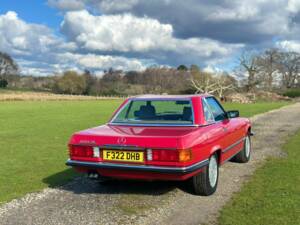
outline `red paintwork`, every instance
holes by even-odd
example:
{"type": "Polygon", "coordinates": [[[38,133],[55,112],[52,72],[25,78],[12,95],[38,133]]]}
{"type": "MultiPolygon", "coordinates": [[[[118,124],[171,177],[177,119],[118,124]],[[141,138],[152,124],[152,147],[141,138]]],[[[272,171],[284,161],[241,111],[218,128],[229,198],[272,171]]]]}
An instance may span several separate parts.
{"type": "MultiPolygon", "coordinates": [[[[209,125],[205,121],[202,108],[202,99],[208,95],[162,96],[153,95],[155,96],[143,96],[134,98],[153,99],[191,99],[194,113],[194,118],[195,124],[200,126],[192,127],[156,127],[116,125],[110,125],[108,124],[92,128],[75,133],[71,138],[69,144],[72,145],[81,145],[102,146],[106,144],[111,144],[118,145],[118,137],[126,137],[126,145],[134,145],[144,149],[150,148],[153,149],[192,149],[192,160],[188,162],[156,162],[144,160],[146,165],[150,165],[182,167],[191,165],[209,158],[214,152],[218,151],[220,164],[224,163],[242,148],[244,143],[243,141],[224,153],[222,151],[245,137],[251,128],[250,120],[243,118],[238,118],[228,119],[209,125]],[[223,130],[227,128],[227,133],[223,130]]],[[[172,180],[185,180],[200,172],[201,169],[188,174],[172,174],[148,172],[101,169],[96,169],[100,175],[105,176],[129,179],[142,179],[151,180],[155,179],[172,180]]],[[[104,161],[100,158],[83,158],[70,156],[72,160],[100,162],[104,161]]],[[[81,167],[75,168],[81,172],[87,172],[91,170],[81,167]]],[[[113,115],[130,99],[129,98],[119,107],[113,115]]]]}

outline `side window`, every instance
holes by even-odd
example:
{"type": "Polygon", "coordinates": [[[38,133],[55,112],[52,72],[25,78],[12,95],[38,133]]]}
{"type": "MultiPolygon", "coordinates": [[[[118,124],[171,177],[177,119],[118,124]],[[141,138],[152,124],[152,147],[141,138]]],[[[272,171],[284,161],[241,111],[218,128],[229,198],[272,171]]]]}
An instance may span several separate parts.
{"type": "Polygon", "coordinates": [[[226,118],[226,114],[222,107],[220,105],[216,100],[216,99],[212,97],[207,97],[209,98],[206,98],[207,103],[212,112],[212,113],[214,117],[215,121],[220,121],[225,119],[226,118]]]}
{"type": "Polygon", "coordinates": [[[208,104],[206,103],[205,99],[202,100],[203,106],[203,111],[206,122],[212,122],[214,121],[214,117],[210,109],[209,108],[208,104]]]}

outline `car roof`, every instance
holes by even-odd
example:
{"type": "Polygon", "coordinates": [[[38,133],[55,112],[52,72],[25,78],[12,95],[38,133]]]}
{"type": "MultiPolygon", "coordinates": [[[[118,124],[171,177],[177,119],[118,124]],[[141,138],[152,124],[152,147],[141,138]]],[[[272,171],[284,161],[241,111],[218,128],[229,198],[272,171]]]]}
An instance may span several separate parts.
{"type": "Polygon", "coordinates": [[[185,99],[200,98],[212,96],[213,95],[205,94],[200,94],[182,95],[154,95],[151,94],[147,95],[142,95],[130,97],[129,99],[133,100],[136,99],[138,100],[143,99],[153,99],[157,100],[162,99],[171,99],[169,100],[176,99],[185,99]]]}

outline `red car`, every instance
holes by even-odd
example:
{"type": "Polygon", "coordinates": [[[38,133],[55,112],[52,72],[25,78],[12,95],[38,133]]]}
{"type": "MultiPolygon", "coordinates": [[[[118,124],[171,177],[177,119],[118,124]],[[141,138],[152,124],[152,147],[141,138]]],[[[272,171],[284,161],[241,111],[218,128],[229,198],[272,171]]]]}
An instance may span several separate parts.
{"type": "Polygon", "coordinates": [[[126,99],[113,115],[107,124],[78,132],[73,135],[69,143],[70,158],[65,165],[74,167],[77,171],[86,173],[95,178],[110,178],[156,180],[188,180],[195,194],[210,195],[216,191],[219,173],[219,166],[229,160],[244,163],[249,161],[251,150],[250,138],[252,134],[250,121],[245,118],[239,118],[239,111],[225,111],[217,99],[210,95],[181,95],[177,96],[161,95],[145,95],[126,99]]]}

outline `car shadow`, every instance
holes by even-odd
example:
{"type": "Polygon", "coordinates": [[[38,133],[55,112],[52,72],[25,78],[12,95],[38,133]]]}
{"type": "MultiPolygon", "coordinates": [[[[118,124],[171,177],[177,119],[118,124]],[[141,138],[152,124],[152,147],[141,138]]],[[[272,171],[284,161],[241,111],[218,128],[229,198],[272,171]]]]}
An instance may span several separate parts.
{"type": "Polygon", "coordinates": [[[172,181],[150,181],[128,180],[109,180],[104,182],[100,182],[97,180],[93,180],[82,175],[79,175],[71,169],[67,169],[65,170],[47,177],[42,180],[47,185],[52,188],[68,191],[77,194],[82,194],[86,193],[95,194],[129,194],[152,195],[163,195],[177,188],[184,190],[182,182],[172,181]],[[60,184],[65,183],[62,185],[60,184]]]}

